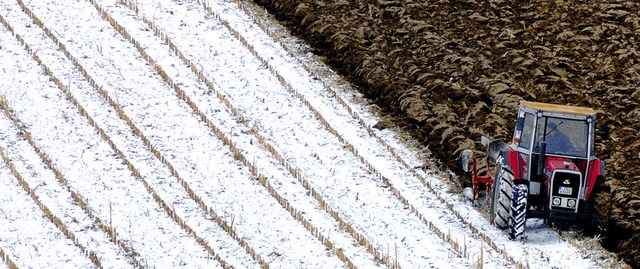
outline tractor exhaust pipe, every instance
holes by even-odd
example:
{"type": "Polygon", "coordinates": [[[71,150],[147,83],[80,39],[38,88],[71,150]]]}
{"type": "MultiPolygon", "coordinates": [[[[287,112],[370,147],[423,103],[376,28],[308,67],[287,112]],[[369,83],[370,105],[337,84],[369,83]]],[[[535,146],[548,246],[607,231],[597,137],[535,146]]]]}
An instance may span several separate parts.
{"type": "Polygon", "coordinates": [[[537,175],[540,176],[542,175],[543,168],[545,156],[546,154],[546,145],[547,145],[546,141],[542,141],[540,147],[540,155],[538,159],[537,175]]]}

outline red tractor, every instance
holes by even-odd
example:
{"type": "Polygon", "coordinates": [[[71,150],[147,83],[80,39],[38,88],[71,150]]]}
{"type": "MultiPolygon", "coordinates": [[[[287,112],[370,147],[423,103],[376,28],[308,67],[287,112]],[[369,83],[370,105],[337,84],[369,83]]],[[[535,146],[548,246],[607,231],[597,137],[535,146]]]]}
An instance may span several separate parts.
{"type": "Polygon", "coordinates": [[[605,166],[604,162],[595,156],[595,137],[596,111],[588,108],[522,101],[519,107],[515,129],[512,140],[508,144],[500,140],[493,141],[488,144],[487,157],[495,166],[495,175],[489,170],[485,175],[479,176],[475,159],[473,171],[474,197],[477,197],[477,185],[485,185],[488,191],[492,186],[491,219],[496,226],[502,229],[508,229],[509,236],[514,240],[524,236],[526,218],[542,218],[550,222],[561,223],[571,222],[582,225],[593,233],[601,221],[598,204],[599,196],[606,191],[604,186],[605,166]]]}

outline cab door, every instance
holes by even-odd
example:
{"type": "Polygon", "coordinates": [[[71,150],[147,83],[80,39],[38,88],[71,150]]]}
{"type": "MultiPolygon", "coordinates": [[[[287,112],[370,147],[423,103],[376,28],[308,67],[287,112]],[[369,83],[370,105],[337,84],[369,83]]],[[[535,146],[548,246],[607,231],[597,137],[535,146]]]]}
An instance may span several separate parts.
{"type": "Polygon", "coordinates": [[[522,111],[517,123],[516,132],[514,135],[514,141],[517,147],[517,160],[515,164],[518,167],[513,170],[519,171],[515,178],[527,180],[530,180],[529,165],[529,160],[531,157],[533,144],[532,142],[535,134],[534,130],[535,130],[536,119],[534,114],[522,111]]]}

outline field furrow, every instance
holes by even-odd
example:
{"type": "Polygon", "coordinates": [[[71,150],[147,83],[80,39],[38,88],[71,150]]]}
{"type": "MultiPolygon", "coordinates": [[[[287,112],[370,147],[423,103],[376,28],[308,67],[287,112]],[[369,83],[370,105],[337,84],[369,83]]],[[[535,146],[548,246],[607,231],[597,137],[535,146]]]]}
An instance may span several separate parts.
{"type": "MultiPolygon", "coordinates": [[[[64,175],[69,184],[84,198],[102,219],[108,220],[109,226],[114,227],[134,250],[142,253],[151,249],[154,254],[149,256],[158,257],[157,253],[166,252],[170,255],[162,255],[157,264],[189,264],[203,266],[210,263],[210,258],[195,246],[190,249],[190,245],[195,243],[176,231],[181,231],[146,194],[146,190],[131,175],[131,171],[117,159],[111,149],[81,116],[75,107],[65,100],[61,91],[51,83],[32,83],[33,89],[13,88],[5,94],[8,105],[22,122],[16,124],[26,126],[23,131],[27,130],[39,150],[50,156],[50,160],[64,175]],[[184,251],[172,252],[162,247],[183,243],[184,251]],[[153,244],[148,244],[143,240],[138,240],[138,236],[144,239],[154,238],[153,244]],[[29,106],[34,103],[47,104],[40,106],[29,106]],[[66,143],[65,147],[60,147],[59,143],[66,143]],[[189,259],[181,256],[189,254],[189,259]]],[[[36,68],[27,69],[34,73],[42,69],[36,68]]]]}
{"type": "MultiPolygon", "coordinates": [[[[195,232],[199,234],[205,233],[209,235],[207,239],[221,252],[227,252],[226,257],[232,260],[234,264],[241,264],[245,267],[251,267],[250,257],[239,255],[242,251],[235,244],[232,239],[224,236],[227,233],[210,220],[186,194],[175,190],[180,190],[179,184],[170,185],[175,180],[165,166],[148,151],[144,142],[138,138],[132,133],[124,120],[118,120],[120,111],[119,106],[111,107],[99,92],[93,88],[78,72],[61,51],[52,51],[43,58],[53,64],[60,64],[59,68],[55,69],[53,73],[59,74],[65,82],[68,78],[70,82],[70,91],[66,91],[68,99],[76,99],[78,109],[84,109],[78,104],[83,103],[88,112],[84,115],[105,128],[99,130],[113,143],[126,151],[122,155],[126,162],[132,161],[131,166],[138,167],[134,169],[140,172],[142,176],[154,184],[154,192],[158,192],[164,197],[171,198],[163,205],[170,204],[171,210],[179,213],[191,222],[199,223],[195,232]]],[[[38,50],[55,45],[49,40],[40,41],[36,38],[44,38],[44,33],[35,34],[33,43],[41,42],[38,50]]],[[[184,228],[191,233],[194,229],[185,224],[177,217],[173,217],[184,228]]],[[[212,250],[210,255],[215,255],[212,250]]],[[[205,247],[211,248],[205,243],[205,247]]],[[[196,236],[197,241],[201,239],[196,236]]]]}
{"type": "Polygon", "coordinates": [[[5,192],[10,192],[14,195],[1,195],[0,204],[18,204],[22,206],[4,207],[0,213],[0,246],[8,257],[20,268],[32,268],[36,267],[47,268],[54,264],[63,264],[71,268],[96,268],[88,256],[84,253],[49,220],[44,216],[44,212],[37,206],[10,171],[4,161],[0,165],[0,188],[5,192]]]}
{"type": "MultiPolygon", "coordinates": [[[[186,106],[173,96],[166,85],[147,85],[136,90],[127,89],[127,91],[120,89],[131,85],[117,83],[124,78],[118,78],[109,82],[116,83],[117,91],[108,94],[128,101],[122,107],[127,114],[155,145],[160,151],[164,152],[165,158],[173,163],[177,171],[186,170],[193,170],[195,166],[203,166],[212,164],[212,160],[223,160],[224,165],[233,164],[233,156],[221,150],[215,141],[209,141],[210,137],[209,131],[191,117],[186,106]],[[167,110],[172,111],[177,111],[178,114],[169,117],[165,114],[167,110]],[[218,152],[224,156],[212,156],[208,160],[203,157],[218,152]],[[167,150],[167,145],[171,145],[174,152],[167,150]],[[185,164],[185,157],[189,162],[185,164]],[[224,162],[225,158],[230,161],[224,162]],[[177,150],[183,150],[176,153],[177,150]]],[[[283,210],[276,210],[269,212],[269,216],[265,216],[265,212],[254,206],[254,203],[271,205],[275,208],[279,208],[273,205],[274,201],[263,188],[247,187],[240,185],[236,195],[244,190],[258,193],[255,201],[235,201],[238,205],[233,205],[233,201],[226,201],[220,198],[207,203],[209,207],[219,209],[227,219],[234,220],[233,227],[239,231],[243,231],[245,226],[254,229],[262,229],[263,234],[268,231],[274,235],[266,235],[271,237],[268,241],[279,239],[282,225],[275,221],[266,221],[262,223],[258,220],[250,219],[257,223],[245,224],[243,219],[244,215],[236,215],[226,212],[248,212],[249,217],[253,215],[261,216],[270,220],[277,219],[284,221],[292,221],[292,217],[279,216],[283,210]]],[[[244,176],[234,174],[236,169],[229,171],[221,170],[222,167],[212,167],[216,170],[206,174],[200,170],[195,179],[190,177],[183,177],[191,184],[197,184],[204,183],[216,185],[216,181],[204,180],[210,178],[240,178],[244,176]],[[223,173],[218,177],[216,173],[223,173]]],[[[305,234],[289,243],[300,244],[296,247],[290,249],[300,249],[304,246],[312,245],[314,241],[305,242],[310,235],[305,234]]],[[[199,186],[191,188],[200,192],[207,192],[202,197],[209,198],[216,190],[215,186],[205,186],[199,186]]],[[[281,253],[274,251],[267,252],[263,250],[266,254],[279,255],[278,260],[282,260],[287,263],[285,259],[289,254],[285,251],[281,253]]],[[[140,68],[133,70],[126,70],[128,75],[139,73],[141,77],[149,74],[141,73],[144,68],[140,68]]],[[[92,74],[92,63],[84,63],[82,58],[79,62],[92,74]]],[[[53,23],[43,19],[47,25],[64,25],[69,23],[57,21],[53,23]]],[[[74,53],[83,49],[74,48],[70,42],[65,47],[74,53]]],[[[107,53],[114,59],[123,59],[118,53],[107,53]]],[[[106,77],[101,73],[105,69],[104,64],[97,72],[97,77],[106,77]]],[[[250,175],[246,175],[248,187],[252,184],[250,175]]],[[[144,62],[135,62],[134,67],[144,66],[144,62]]],[[[262,248],[272,248],[273,242],[267,244],[262,248]]],[[[308,255],[322,256],[310,251],[308,255]]],[[[304,262],[304,258],[296,258],[298,262],[304,262]]],[[[326,264],[333,264],[329,261],[322,261],[326,264]]],[[[131,47],[130,44],[123,47],[131,47]]],[[[105,65],[110,64],[107,60],[105,65]]],[[[296,252],[295,255],[302,255],[296,252]]],[[[323,248],[313,248],[319,250],[323,248]]],[[[118,72],[109,72],[113,74],[118,72]]],[[[293,225],[285,225],[288,227],[293,225]]]]}

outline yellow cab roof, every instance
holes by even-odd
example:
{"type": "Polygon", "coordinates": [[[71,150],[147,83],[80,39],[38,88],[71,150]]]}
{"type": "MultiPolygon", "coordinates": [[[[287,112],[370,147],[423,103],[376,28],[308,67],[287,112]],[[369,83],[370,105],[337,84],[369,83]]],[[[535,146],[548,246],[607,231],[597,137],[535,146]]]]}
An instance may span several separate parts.
{"type": "Polygon", "coordinates": [[[555,104],[535,102],[525,101],[521,101],[521,105],[533,109],[551,112],[563,113],[579,115],[595,115],[596,111],[594,109],[590,108],[574,106],[561,105],[555,104]]]}

